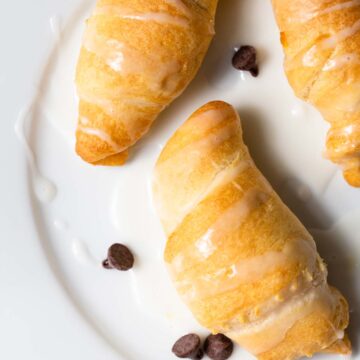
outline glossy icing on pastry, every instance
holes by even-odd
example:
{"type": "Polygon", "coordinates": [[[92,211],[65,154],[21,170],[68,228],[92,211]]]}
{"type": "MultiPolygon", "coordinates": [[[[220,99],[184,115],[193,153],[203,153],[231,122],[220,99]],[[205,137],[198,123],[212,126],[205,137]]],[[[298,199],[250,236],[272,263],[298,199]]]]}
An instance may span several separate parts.
{"type": "Polygon", "coordinates": [[[354,0],[305,0],[272,0],[281,34],[281,40],[285,53],[285,70],[291,85],[298,96],[316,106],[331,126],[327,138],[327,148],[325,156],[343,168],[345,179],[353,186],[360,187],[360,22],[360,0],[354,0]]]}
{"type": "Polygon", "coordinates": [[[98,0],[94,11],[87,23],[77,68],[76,81],[79,98],[79,123],[76,135],[77,140],[76,151],[86,161],[94,164],[117,165],[125,162],[129,148],[137,142],[148,130],[153,122],[162,110],[181,94],[196,74],[202,62],[214,33],[214,18],[217,0],[98,0]]]}
{"type": "Polygon", "coordinates": [[[153,187],[155,203],[168,239],[165,252],[165,259],[176,288],[199,322],[214,333],[224,333],[260,359],[293,359],[303,356],[309,356],[317,352],[350,353],[351,346],[344,332],[348,324],[348,304],[339,291],[327,285],[327,269],[317,252],[314,240],[305,228],[283,203],[254,164],[243,141],[240,121],[235,109],[223,102],[211,102],[198,110],[179,128],[162,151],[155,168],[153,187]]]}

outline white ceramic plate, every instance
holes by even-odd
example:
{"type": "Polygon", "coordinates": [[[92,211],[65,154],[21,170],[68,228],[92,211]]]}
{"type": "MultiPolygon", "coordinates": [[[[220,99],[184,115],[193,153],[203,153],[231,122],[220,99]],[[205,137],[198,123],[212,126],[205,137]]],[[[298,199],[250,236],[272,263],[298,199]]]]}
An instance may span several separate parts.
{"type": "MultiPolygon", "coordinates": [[[[329,264],[330,282],[340,288],[349,300],[351,308],[350,334],[355,346],[354,359],[360,359],[357,349],[360,339],[360,285],[358,280],[360,255],[360,191],[349,187],[343,180],[337,168],[321,157],[327,126],[316,111],[294,97],[283,74],[281,48],[269,1],[257,0],[224,0],[220,2],[216,24],[217,34],[202,69],[195,80],[182,96],[163,113],[147,137],[138,144],[128,165],[121,168],[105,168],[88,166],[76,156],[73,149],[76,112],[73,78],[84,20],[95,2],[91,0],[62,1],[52,0],[13,0],[3,4],[0,14],[0,85],[1,115],[0,130],[2,175],[0,179],[1,210],[0,291],[0,358],[12,360],[103,359],[165,360],[174,358],[170,351],[173,342],[182,334],[195,331],[206,335],[179,300],[165,272],[162,261],[165,239],[151,201],[150,181],[153,167],[160,150],[174,130],[198,107],[210,100],[219,99],[232,103],[239,110],[243,123],[246,141],[257,164],[286,202],[316,237],[320,252],[329,264]],[[110,244],[116,242],[127,243],[136,255],[136,266],[131,272],[104,271],[100,265],[110,244]],[[260,75],[257,79],[233,69],[230,64],[233,49],[241,44],[252,44],[259,50],[260,75]]],[[[250,355],[237,348],[232,359],[251,359],[250,355]]]]}

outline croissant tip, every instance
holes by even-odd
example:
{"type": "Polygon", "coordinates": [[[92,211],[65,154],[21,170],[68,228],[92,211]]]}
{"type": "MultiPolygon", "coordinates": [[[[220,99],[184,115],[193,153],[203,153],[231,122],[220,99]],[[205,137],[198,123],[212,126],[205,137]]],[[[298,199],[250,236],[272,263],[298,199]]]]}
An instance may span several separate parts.
{"type": "Polygon", "coordinates": [[[355,168],[353,169],[345,170],[343,174],[345,179],[349,185],[350,185],[356,188],[360,188],[360,168],[355,168]]]}

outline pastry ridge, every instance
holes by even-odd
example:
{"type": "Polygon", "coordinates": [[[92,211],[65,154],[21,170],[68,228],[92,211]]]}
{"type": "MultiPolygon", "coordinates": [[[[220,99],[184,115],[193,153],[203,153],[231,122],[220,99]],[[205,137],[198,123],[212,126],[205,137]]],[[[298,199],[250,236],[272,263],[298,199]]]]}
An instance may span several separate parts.
{"type": "Polygon", "coordinates": [[[160,155],[155,168],[153,186],[155,204],[168,239],[164,257],[177,290],[200,323],[214,333],[224,333],[260,359],[295,359],[302,356],[310,356],[317,352],[349,353],[352,347],[344,332],[349,320],[347,300],[337,290],[328,286],[326,266],[318,254],[314,240],[305,228],[284,204],[254,164],[242,139],[241,124],[237,113],[230,104],[218,101],[206,104],[198,110],[179,128],[168,142],[160,155]]]}
{"type": "Polygon", "coordinates": [[[121,165],[126,161],[129,148],[135,144],[148,130],[161,111],[180,95],[195,76],[202,62],[214,34],[214,19],[217,0],[200,0],[196,2],[184,0],[98,0],[94,12],[87,22],[76,72],[76,82],[79,99],[79,115],[76,136],[76,151],[86,161],[93,164],[110,165],[121,165]]]}
{"type": "Polygon", "coordinates": [[[360,187],[360,0],[331,0],[327,1],[317,0],[272,0],[273,6],[281,34],[281,40],[285,54],[285,70],[290,84],[298,97],[313,104],[330,124],[330,129],[327,136],[325,156],[342,167],[345,179],[351,186],[360,187]]]}

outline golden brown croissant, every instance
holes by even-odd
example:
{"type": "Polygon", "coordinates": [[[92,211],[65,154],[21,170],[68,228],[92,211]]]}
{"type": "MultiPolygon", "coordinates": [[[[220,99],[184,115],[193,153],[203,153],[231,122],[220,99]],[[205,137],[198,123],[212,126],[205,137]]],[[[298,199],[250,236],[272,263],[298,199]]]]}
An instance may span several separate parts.
{"type": "Polygon", "coordinates": [[[285,68],[289,81],[297,96],[315,105],[330,124],[331,128],[328,134],[326,156],[334,162],[342,166],[345,179],[353,186],[360,187],[360,0],[272,0],[277,20],[281,33],[281,40],[285,53],[285,68]]]}
{"type": "Polygon", "coordinates": [[[343,333],[348,324],[348,304],[339,291],[327,285],[327,269],[317,252],[314,240],[301,223],[282,202],[254,164],[242,139],[242,131],[238,115],[230,105],[222,102],[211,102],[198,110],[180,127],[167,144],[160,156],[155,169],[153,189],[155,202],[168,239],[164,257],[179,293],[202,325],[215,333],[224,333],[260,359],[288,360],[324,351],[338,353],[349,353],[351,349],[350,342],[343,333]]]}
{"type": "Polygon", "coordinates": [[[128,149],[144,135],[160,112],[184,90],[198,71],[214,33],[214,16],[218,0],[98,0],[94,13],[88,20],[77,69],[76,80],[78,94],[80,99],[76,151],[85,161],[96,164],[111,165],[123,164],[126,160],[128,149]]]}

